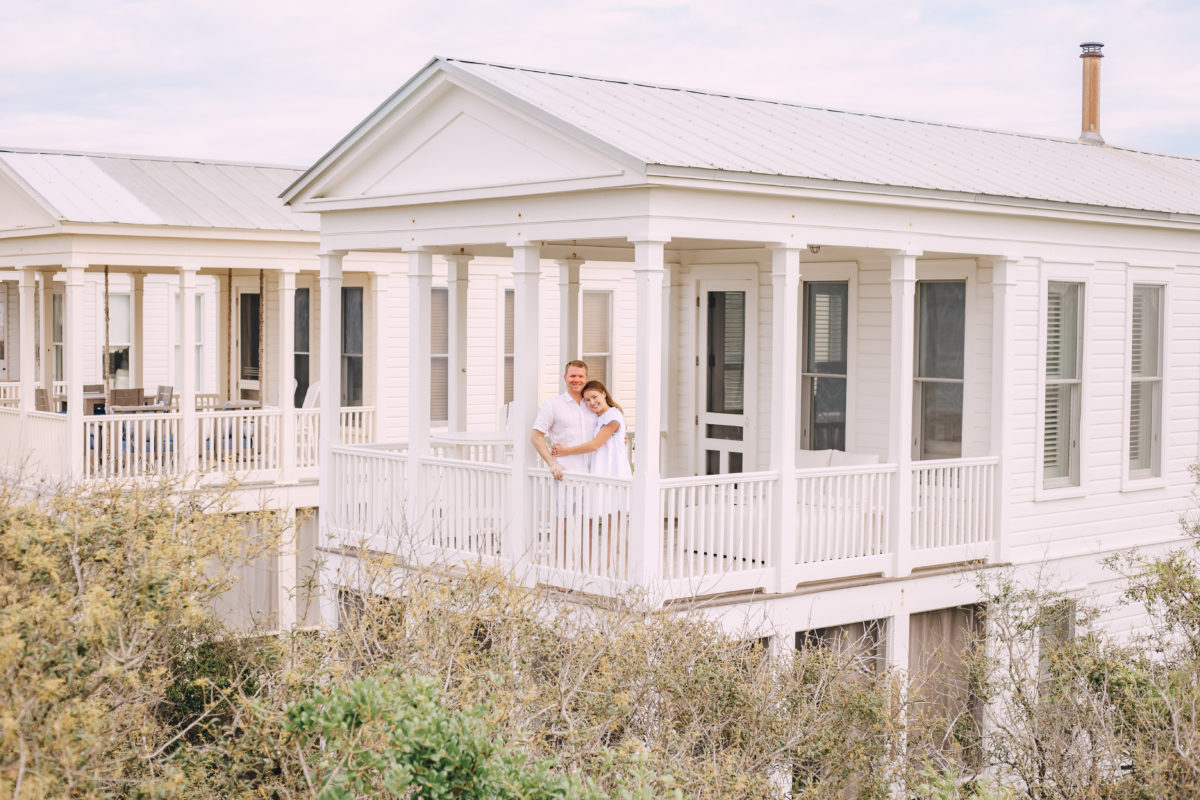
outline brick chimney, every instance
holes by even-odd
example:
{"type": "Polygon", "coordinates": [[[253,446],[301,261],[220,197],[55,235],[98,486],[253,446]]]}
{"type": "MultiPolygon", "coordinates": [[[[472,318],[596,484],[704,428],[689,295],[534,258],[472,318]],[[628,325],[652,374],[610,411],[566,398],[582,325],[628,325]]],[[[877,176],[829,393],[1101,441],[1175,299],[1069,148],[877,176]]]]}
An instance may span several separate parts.
{"type": "Polygon", "coordinates": [[[1099,127],[1100,85],[1100,59],[1104,57],[1101,51],[1103,44],[1098,42],[1085,42],[1080,45],[1082,52],[1080,56],[1083,62],[1082,119],[1082,130],[1080,141],[1091,144],[1104,144],[1099,127]]]}

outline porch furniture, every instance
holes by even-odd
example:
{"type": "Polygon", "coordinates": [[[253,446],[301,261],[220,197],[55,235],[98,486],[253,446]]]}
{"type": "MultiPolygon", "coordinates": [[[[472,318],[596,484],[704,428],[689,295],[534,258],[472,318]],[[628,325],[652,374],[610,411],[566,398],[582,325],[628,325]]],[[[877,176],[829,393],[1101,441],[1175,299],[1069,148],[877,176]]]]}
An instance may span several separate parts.
{"type": "Polygon", "coordinates": [[[319,403],[320,389],[320,382],[318,381],[310,384],[304,396],[301,408],[308,409],[317,407],[319,403]]]}
{"type": "Polygon", "coordinates": [[[34,391],[34,406],[36,411],[47,412],[52,412],[49,394],[46,388],[36,388],[34,391]]]}
{"type": "MultiPolygon", "coordinates": [[[[98,413],[104,414],[108,398],[102,384],[84,384],[82,394],[84,415],[90,416],[98,413]]],[[[68,395],[64,394],[55,394],[52,399],[55,406],[59,409],[65,411],[67,407],[68,395]]]]}
{"type": "Polygon", "coordinates": [[[830,450],[799,450],[796,454],[796,468],[801,469],[810,469],[836,467],[863,466],[878,464],[880,460],[878,455],[857,453],[828,449],[830,450]]]}
{"type": "Polygon", "coordinates": [[[221,407],[224,410],[253,410],[258,409],[262,406],[258,400],[228,400],[223,403],[221,407]]]}
{"type": "Polygon", "coordinates": [[[107,404],[108,413],[132,413],[142,411],[148,408],[144,403],[144,390],[140,388],[132,388],[130,389],[114,389],[110,391],[107,404]]]}

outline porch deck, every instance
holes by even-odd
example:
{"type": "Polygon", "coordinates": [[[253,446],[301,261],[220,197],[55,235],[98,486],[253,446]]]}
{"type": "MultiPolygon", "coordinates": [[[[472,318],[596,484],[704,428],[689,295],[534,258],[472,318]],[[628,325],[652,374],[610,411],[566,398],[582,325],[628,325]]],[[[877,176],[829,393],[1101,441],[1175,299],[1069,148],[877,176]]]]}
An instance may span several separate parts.
{"type": "Polygon", "coordinates": [[[487,460],[447,457],[453,446],[436,439],[430,456],[421,459],[421,491],[414,496],[405,484],[409,454],[404,444],[362,446],[342,445],[334,448],[332,507],[327,519],[328,543],[397,553],[418,563],[456,565],[476,560],[530,573],[537,583],[606,596],[638,586],[660,601],[749,591],[787,592],[804,583],[866,575],[892,575],[927,566],[985,559],[992,555],[996,457],[918,462],[911,467],[911,495],[902,498],[895,492],[896,466],[891,464],[802,470],[795,474],[795,508],[782,507],[782,476],[771,471],[660,480],[654,513],[661,522],[661,540],[656,548],[631,540],[631,531],[645,530],[631,516],[632,482],[570,473],[559,483],[545,470],[534,469],[524,478],[532,528],[520,535],[510,529],[513,468],[501,458],[487,460]],[[410,496],[420,506],[409,514],[410,496]]]}

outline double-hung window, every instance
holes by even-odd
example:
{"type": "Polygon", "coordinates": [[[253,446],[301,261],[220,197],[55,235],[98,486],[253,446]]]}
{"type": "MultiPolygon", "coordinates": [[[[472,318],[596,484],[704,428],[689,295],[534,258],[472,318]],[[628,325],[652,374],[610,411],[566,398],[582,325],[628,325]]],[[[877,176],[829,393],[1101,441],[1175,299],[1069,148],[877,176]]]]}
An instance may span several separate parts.
{"type": "Polygon", "coordinates": [[[1047,285],[1045,370],[1045,397],[1043,411],[1043,489],[1080,485],[1080,463],[1081,375],[1083,348],[1083,284],[1050,281],[1047,285]]]}
{"type": "Polygon", "coordinates": [[[64,307],[65,299],[63,294],[55,292],[52,296],[51,323],[51,344],[53,352],[54,381],[65,381],[64,316],[64,307]]]}
{"type": "Polygon", "coordinates": [[[106,379],[110,381],[113,388],[130,388],[131,326],[131,299],[129,294],[110,294],[107,299],[108,306],[107,310],[108,318],[106,322],[108,343],[107,358],[101,368],[107,368],[106,379]]]}
{"type": "Polygon", "coordinates": [[[294,301],[294,375],[296,386],[293,401],[295,408],[301,408],[311,382],[311,326],[310,322],[311,302],[311,293],[309,288],[300,287],[295,290],[294,301]]]}
{"type": "Polygon", "coordinates": [[[964,384],[965,324],[965,281],[922,281],[917,286],[917,345],[914,405],[916,442],[915,455],[918,459],[959,458],[961,453],[964,384]]]}
{"type": "Polygon", "coordinates": [[[582,347],[581,358],[588,366],[588,378],[603,382],[611,391],[611,376],[609,366],[611,362],[611,335],[612,291],[583,291],[582,296],[582,347]]]}
{"type": "Polygon", "coordinates": [[[1160,462],[1163,366],[1162,361],[1162,308],[1163,288],[1158,285],[1134,284],[1132,288],[1130,326],[1131,362],[1128,449],[1128,475],[1133,479],[1155,477],[1160,474],[1160,462]]]}
{"type": "Polygon", "coordinates": [[[845,450],[846,421],[848,312],[849,285],[845,282],[813,282],[804,284],[804,348],[802,373],[801,440],[803,448],[814,450],[845,450]]]}
{"type": "Polygon", "coordinates": [[[448,418],[448,394],[449,362],[448,313],[449,293],[447,287],[432,287],[431,292],[430,318],[431,334],[430,394],[430,422],[446,424],[448,418]]]}

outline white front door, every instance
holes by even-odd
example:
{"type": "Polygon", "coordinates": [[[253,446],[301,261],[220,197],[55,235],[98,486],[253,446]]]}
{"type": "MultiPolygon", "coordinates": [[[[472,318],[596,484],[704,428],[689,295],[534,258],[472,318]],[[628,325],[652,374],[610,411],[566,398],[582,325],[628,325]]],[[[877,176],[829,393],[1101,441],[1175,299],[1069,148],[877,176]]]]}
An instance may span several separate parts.
{"type": "Polygon", "coordinates": [[[753,405],[755,295],[752,280],[714,281],[698,281],[697,414],[697,473],[702,474],[738,473],[746,470],[753,454],[749,420],[753,405]]]}

